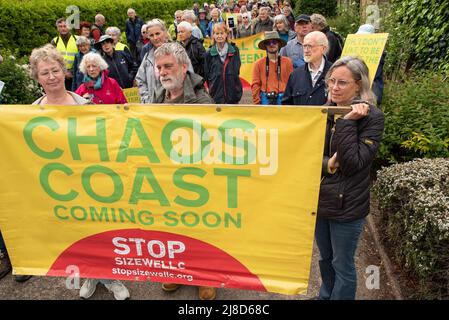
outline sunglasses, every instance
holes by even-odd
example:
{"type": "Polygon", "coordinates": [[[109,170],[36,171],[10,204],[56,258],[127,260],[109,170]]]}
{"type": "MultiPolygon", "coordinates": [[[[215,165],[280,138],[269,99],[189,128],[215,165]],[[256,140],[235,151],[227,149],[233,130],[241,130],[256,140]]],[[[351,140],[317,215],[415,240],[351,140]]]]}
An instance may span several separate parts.
{"type": "Polygon", "coordinates": [[[276,40],[269,40],[267,43],[267,45],[272,46],[273,45],[277,45],[279,42],[276,40]]]}

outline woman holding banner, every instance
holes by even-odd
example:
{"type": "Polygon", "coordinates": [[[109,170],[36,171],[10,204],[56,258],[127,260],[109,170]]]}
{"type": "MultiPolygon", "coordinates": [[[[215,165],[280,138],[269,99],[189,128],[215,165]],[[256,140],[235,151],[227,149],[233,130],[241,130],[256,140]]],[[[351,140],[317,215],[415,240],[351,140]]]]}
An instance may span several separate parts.
{"type": "MultiPolygon", "coordinates": [[[[83,105],[88,104],[88,101],[75,93],[65,90],[65,72],[66,65],[62,56],[50,43],[40,48],[33,50],[30,57],[31,76],[38,81],[45,91],[45,95],[38,99],[32,104],[39,105],[55,105],[59,106],[76,105],[83,105]]],[[[124,300],[130,297],[129,291],[119,280],[87,279],[81,287],[79,293],[81,298],[88,299],[93,295],[99,282],[103,283],[107,289],[113,293],[116,300],[124,300]]],[[[23,276],[26,280],[32,276],[23,276]]]]}
{"type": "Polygon", "coordinates": [[[351,111],[343,116],[328,115],[327,125],[317,219],[316,224],[315,237],[320,253],[319,263],[322,281],[318,299],[329,300],[335,300],[339,299],[350,300],[355,299],[357,280],[354,257],[360,235],[370,208],[370,173],[371,165],[379,147],[384,127],[384,115],[375,105],[375,98],[370,88],[367,65],[360,58],[347,56],[336,61],[331,67],[326,76],[326,83],[328,88],[330,100],[329,105],[338,107],[351,106],[351,111]]]}

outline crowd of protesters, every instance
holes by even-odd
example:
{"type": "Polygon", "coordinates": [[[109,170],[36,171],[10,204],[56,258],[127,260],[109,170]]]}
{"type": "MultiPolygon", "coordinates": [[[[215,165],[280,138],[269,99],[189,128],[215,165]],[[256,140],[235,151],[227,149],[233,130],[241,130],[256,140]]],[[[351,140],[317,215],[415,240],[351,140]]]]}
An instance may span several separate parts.
{"type": "MultiPolygon", "coordinates": [[[[383,114],[374,106],[380,103],[382,76],[373,87],[378,96],[374,96],[367,81],[368,69],[361,59],[354,57],[340,58],[343,45],[341,38],[330,29],[324,16],[318,14],[293,16],[293,10],[287,1],[227,0],[212,4],[194,5],[192,9],[176,10],[173,23],[168,26],[161,19],[153,19],[145,23],[131,7],[127,12],[125,45],[121,30],[114,25],[104,29],[107,22],[103,14],[96,14],[93,24],[83,20],[76,35],[72,34],[63,18],[56,20],[57,35],[50,44],[34,50],[30,59],[32,74],[46,93],[35,104],[115,104],[128,102],[122,90],[137,86],[141,103],[239,104],[243,91],[240,75],[241,62],[239,48],[233,43],[233,39],[263,33],[259,46],[267,55],[254,62],[251,87],[253,103],[260,105],[319,105],[352,106],[352,111],[339,119],[329,116],[323,165],[323,178],[320,193],[316,238],[320,254],[320,269],[323,282],[320,293],[321,299],[354,299],[356,278],[353,259],[365,217],[368,213],[369,193],[369,167],[377,150],[383,127],[383,114]],[[345,203],[335,188],[342,183],[355,186],[349,191],[345,203]],[[204,39],[211,39],[211,47],[205,47],[204,39]]],[[[119,281],[88,279],[80,290],[80,297],[89,298],[95,291],[96,285],[100,282],[113,292],[116,299],[127,299],[130,295],[125,286],[119,281]]],[[[11,268],[7,261],[6,249],[1,241],[0,277],[5,276],[11,268]]],[[[199,299],[214,299],[217,293],[213,287],[199,287],[199,299]]],[[[167,283],[162,286],[165,291],[175,291],[180,285],[167,283]]],[[[364,24],[358,33],[375,33],[374,28],[364,24]]],[[[17,281],[25,281],[30,277],[24,276],[17,281]]]]}

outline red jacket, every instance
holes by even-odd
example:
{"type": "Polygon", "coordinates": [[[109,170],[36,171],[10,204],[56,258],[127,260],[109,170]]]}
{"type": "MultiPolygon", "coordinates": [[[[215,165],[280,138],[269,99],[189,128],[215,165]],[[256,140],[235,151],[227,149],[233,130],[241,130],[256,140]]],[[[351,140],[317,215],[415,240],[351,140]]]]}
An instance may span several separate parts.
{"type": "Polygon", "coordinates": [[[92,88],[88,82],[86,87],[86,83],[82,83],[80,87],[74,92],[79,95],[90,100],[95,104],[122,104],[127,103],[127,100],[123,93],[123,92],[116,80],[111,78],[107,76],[108,72],[106,69],[102,73],[102,88],[98,90],[93,89],[93,84],[92,88]]]}

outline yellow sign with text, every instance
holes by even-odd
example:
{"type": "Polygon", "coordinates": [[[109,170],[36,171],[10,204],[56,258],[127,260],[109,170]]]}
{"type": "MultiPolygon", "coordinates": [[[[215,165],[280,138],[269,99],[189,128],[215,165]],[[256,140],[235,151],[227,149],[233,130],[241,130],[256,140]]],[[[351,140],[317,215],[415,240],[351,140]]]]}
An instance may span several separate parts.
{"type": "Polygon", "coordinates": [[[130,88],[122,89],[128,103],[140,103],[140,97],[139,92],[137,87],[134,87],[130,88]]]}
{"type": "Polygon", "coordinates": [[[389,33],[383,33],[379,34],[349,34],[346,39],[344,47],[341,56],[357,56],[363,59],[368,66],[369,70],[370,83],[372,84],[384,49],[388,38],[389,33]]]}
{"type": "Polygon", "coordinates": [[[0,138],[3,147],[0,156],[0,225],[15,272],[19,274],[67,276],[67,268],[77,267],[81,277],[166,282],[298,294],[307,292],[319,191],[326,116],[321,107],[222,107],[219,112],[212,106],[133,105],[117,108],[103,105],[66,107],[0,106],[0,138]]]}

